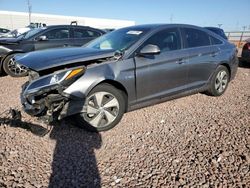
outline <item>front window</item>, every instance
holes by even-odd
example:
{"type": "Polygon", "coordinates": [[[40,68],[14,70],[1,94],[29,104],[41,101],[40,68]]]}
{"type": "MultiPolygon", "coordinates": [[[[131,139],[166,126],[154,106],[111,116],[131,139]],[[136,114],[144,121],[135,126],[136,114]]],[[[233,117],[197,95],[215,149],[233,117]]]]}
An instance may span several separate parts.
{"type": "Polygon", "coordinates": [[[145,28],[141,29],[141,28],[136,29],[130,28],[123,28],[125,29],[120,29],[112,32],[100,37],[97,39],[89,43],[86,47],[103,50],[106,49],[112,49],[116,51],[124,51],[126,50],[139,40],[143,36],[150,30],[145,28]]]}
{"type": "Polygon", "coordinates": [[[28,39],[33,36],[40,32],[41,31],[47,28],[36,28],[34,29],[33,29],[24,34],[23,37],[24,39],[28,39]]]}
{"type": "Polygon", "coordinates": [[[181,49],[181,43],[179,33],[177,29],[175,28],[173,29],[166,29],[158,32],[148,39],[142,46],[142,48],[147,45],[149,44],[156,45],[160,48],[161,52],[171,51],[181,49]]]}
{"type": "Polygon", "coordinates": [[[48,38],[46,39],[57,39],[55,40],[62,39],[68,39],[69,37],[69,29],[67,28],[56,28],[58,29],[53,29],[49,31],[42,35],[44,35],[48,38]]]}

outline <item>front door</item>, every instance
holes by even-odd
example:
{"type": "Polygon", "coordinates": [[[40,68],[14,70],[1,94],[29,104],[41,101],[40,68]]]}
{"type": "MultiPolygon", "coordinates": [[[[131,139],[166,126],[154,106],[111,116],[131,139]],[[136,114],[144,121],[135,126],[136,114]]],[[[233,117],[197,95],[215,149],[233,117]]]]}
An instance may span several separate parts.
{"type": "Polygon", "coordinates": [[[73,42],[73,39],[70,38],[70,34],[69,29],[64,27],[65,28],[58,28],[52,29],[46,32],[41,34],[40,36],[46,36],[46,40],[39,40],[39,36],[38,35],[37,39],[34,44],[35,50],[39,50],[51,48],[56,48],[67,47],[72,46],[73,42]]]}
{"type": "Polygon", "coordinates": [[[184,50],[182,50],[179,30],[177,29],[165,29],[160,31],[153,35],[143,44],[139,50],[145,46],[149,44],[157,45],[161,50],[160,54],[156,55],[138,56],[135,57],[136,71],[136,80],[137,98],[137,102],[145,102],[149,100],[162,98],[175,93],[182,90],[185,90],[185,86],[187,82],[187,73],[188,53],[184,50]]]}

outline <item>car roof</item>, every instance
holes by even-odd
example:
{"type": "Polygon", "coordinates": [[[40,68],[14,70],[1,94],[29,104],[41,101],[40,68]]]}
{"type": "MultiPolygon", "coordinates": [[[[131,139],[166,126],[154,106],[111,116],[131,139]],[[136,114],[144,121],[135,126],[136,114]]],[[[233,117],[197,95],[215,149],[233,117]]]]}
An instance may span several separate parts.
{"type": "Polygon", "coordinates": [[[170,27],[168,28],[177,27],[183,27],[192,28],[203,29],[203,28],[198,26],[186,24],[146,24],[142,25],[138,25],[126,27],[126,28],[131,29],[151,29],[149,30],[154,29],[166,28],[170,27]]]}
{"type": "Polygon", "coordinates": [[[220,30],[224,30],[222,28],[216,27],[204,27],[204,28],[209,29],[220,30]]]}
{"type": "Polygon", "coordinates": [[[97,29],[89,26],[75,25],[50,25],[43,28],[47,28],[60,27],[80,27],[84,28],[97,29]]]}

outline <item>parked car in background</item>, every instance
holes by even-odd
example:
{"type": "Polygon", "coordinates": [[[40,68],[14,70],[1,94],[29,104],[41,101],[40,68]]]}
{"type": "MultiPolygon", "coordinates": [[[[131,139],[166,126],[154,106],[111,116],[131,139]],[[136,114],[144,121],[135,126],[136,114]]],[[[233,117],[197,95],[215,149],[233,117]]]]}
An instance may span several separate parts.
{"type": "Polygon", "coordinates": [[[107,33],[114,31],[116,29],[110,28],[105,28],[107,29],[102,29],[107,33]]]}
{"type": "Polygon", "coordinates": [[[250,38],[244,41],[246,42],[244,45],[242,49],[242,53],[241,58],[242,61],[250,63],[250,38]]]}
{"type": "Polygon", "coordinates": [[[10,30],[4,28],[0,28],[0,36],[3,34],[10,32],[10,30]]]}
{"type": "Polygon", "coordinates": [[[52,26],[37,28],[31,30],[15,38],[9,38],[0,39],[0,72],[2,73],[4,72],[14,77],[24,76],[28,73],[24,68],[16,65],[13,57],[19,53],[24,53],[38,50],[42,50],[50,48],[55,48],[75,46],[81,46],[98,37],[104,34],[105,32],[101,30],[89,27],[73,25],[55,25],[57,26],[52,26]]]}
{"type": "Polygon", "coordinates": [[[45,121],[50,122],[67,117],[72,118],[78,125],[92,131],[103,131],[111,129],[120,121],[124,113],[133,110],[192,93],[205,92],[210,95],[219,96],[224,93],[230,80],[234,79],[238,65],[235,46],[214,33],[202,28],[194,26],[169,24],[170,25],[148,25],[134,26],[116,30],[96,39],[84,47],[46,50],[29,53],[23,56],[16,56],[17,65],[29,69],[29,81],[24,85],[21,95],[21,103],[28,114],[39,117],[45,121]]]}
{"type": "Polygon", "coordinates": [[[24,27],[26,28],[21,28],[10,31],[0,36],[0,41],[1,40],[2,40],[1,38],[16,38],[25,33],[29,31],[30,30],[32,29],[28,27],[24,27]]]}
{"type": "Polygon", "coordinates": [[[204,27],[207,29],[217,34],[227,40],[227,36],[225,34],[224,30],[220,28],[216,27],[204,27]]]}
{"type": "Polygon", "coordinates": [[[249,66],[250,64],[250,31],[232,31],[230,32],[226,32],[228,39],[231,43],[235,44],[238,50],[238,56],[241,61],[244,62],[248,63],[249,66]]]}

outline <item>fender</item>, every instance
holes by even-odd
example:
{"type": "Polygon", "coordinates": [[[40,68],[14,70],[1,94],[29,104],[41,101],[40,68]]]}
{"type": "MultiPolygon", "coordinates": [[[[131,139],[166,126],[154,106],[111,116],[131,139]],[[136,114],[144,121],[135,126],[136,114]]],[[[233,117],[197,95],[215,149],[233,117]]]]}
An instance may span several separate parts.
{"type": "Polygon", "coordinates": [[[0,74],[2,74],[4,72],[3,67],[3,63],[6,58],[10,55],[17,53],[27,53],[21,50],[17,50],[11,51],[12,50],[8,51],[6,52],[8,53],[6,53],[1,56],[0,63],[0,74]]]}
{"type": "Polygon", "coordinates": [[[110,66],[106,65],[101,65],[94,68],[96,69],[93,69],[89,68],[81,78],[80,78],[64,91],[66,93],[70,95],[73,95],[80,98],[85,98],[92,89],[97,85],[102,82],[106,80],[116,80],[114,73],[114,70],[110,69],[110,66]],[[80,89],[79,87],[80,85],[80,89]]]}

